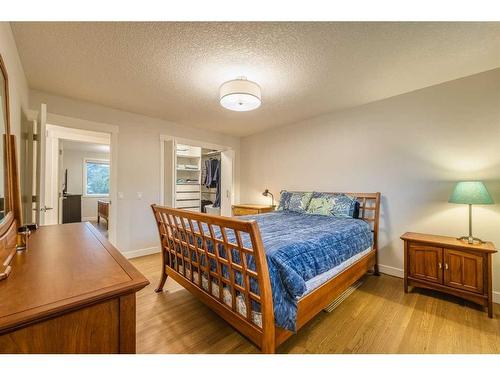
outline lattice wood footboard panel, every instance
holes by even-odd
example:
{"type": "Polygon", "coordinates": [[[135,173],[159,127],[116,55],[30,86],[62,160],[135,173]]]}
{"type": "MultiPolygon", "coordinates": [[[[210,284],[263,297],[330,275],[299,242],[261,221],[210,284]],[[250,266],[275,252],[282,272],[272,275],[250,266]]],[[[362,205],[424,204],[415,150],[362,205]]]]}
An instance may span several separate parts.
{"type": "Polygon", "coordinates": [[[182,210],[152,205],[153,212],[157,223],[161,241],[163,260],[166,273],[191,291],[203,296],[203,301],[216,310],[230,323],[240,330],[244,325],[243,333],[261,347],[265,330],[271,330],[274,337],[274,317],[270,281],[265,254],[259,230],[256,222],[214,216],[182,210]]]}

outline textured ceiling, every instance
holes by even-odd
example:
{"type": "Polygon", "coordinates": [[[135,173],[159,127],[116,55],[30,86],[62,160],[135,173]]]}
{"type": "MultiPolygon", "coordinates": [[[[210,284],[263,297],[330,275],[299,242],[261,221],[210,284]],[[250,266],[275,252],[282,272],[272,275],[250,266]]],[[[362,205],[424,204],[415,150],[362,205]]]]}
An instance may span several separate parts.
{"type": "Polygon", "coordinates": [[[251,134],[271,127],[293,122],[324,113],[381,99],[494,68],[500,67],[500,23],[208,23],[101,23],[12,23],[12,28],[29,84],[31,88],[188,125],[240,136],[251,134]],[[261,84],[263,103],[256,111],[235,113],[224,109],[218,104],[218,89],[221,83],[243,75],[261,84]]]}

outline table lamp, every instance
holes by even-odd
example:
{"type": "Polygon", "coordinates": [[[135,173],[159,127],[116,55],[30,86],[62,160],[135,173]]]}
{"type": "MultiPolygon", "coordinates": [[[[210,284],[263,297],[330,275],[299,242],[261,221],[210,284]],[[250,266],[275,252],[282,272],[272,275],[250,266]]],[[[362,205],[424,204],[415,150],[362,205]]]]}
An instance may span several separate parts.
{"type": "Polygon", "coordinates": [[[265,189],[265,191],[261,194],[264,196],[271,196],[272,200],[272,206],[274,206],[274,197],[272,193],[267,189],[265,189]]]}
{"type": "Polygon", "coordinates": [[[459,240],[466,241],[470,244],[479,243],[483,243],[483,241],[478,238],[473,237],[472,232],[472,205],[481,205],[492,204],[494,203],[483,182],[479,181],[461,181],[456,184],[452,193],[449,199],[449,203],[465,204],[469,204],[469,235],[458,238],[459,240]]]}

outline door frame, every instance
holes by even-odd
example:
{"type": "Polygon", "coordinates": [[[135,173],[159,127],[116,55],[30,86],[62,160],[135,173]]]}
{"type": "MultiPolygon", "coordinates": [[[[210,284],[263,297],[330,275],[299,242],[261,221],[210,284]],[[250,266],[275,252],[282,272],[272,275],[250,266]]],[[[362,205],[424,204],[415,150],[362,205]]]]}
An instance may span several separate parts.
{"type": "Polygon", "coordinates": [[[164,206],[164,198],[165,188],[164,184],[165,178],[165,153],[164,142],[172,140],[176,143],[184,144],[197,147],[212,149],[219,151],[233,151],[232,165],[231,198],[230,196],[232,206],[234,204],[235,196],[235,162],[236,154],[234,148],[230,146],[223,145],[202,141],[173,136],[169,135],[161,134],[160,137],[160,191],[159,204],[164,206]]]}
{"type": "MultiPolygon", "coordinates": [[[[93,131],[64,127],[47,123],[46,128],[46,147],[47,160],[45,173],[45,178],[46,188],[50,187],[46,193],[46,195],[54,205],[54,209],[51,213],[52,221],[56,221],[57,224],[61,224],[62,212],[62,197],[60,196],[61,184],[61,165],[59,165],[61,160],[60,149],[61,141],[66,140],[95,144],[111,145],[111,137],[109,133],[93,131]]],[[[111,199],[111,191],[108,198],[111,199]]]]}
{"type": "Polygon", "coordinates": [[[36,221],[34,217],[35,215],[36,206],[33,201],[33,197],[36,196],[36,149],[34,145],[36,143],[34,139],[36,135],[36,120],[30,119],[27,112],[23,110],[21,113],[21,121],[19,157],[20,169],[20,183],[22,215],[23,223],[21,224],[30,224],[36,221]]]}
{"type": "MultiPolygon", "coordinates": [[[[110,191],[109,198],[111,202],[110,206],[109,215],[110,219],[108,231],[108,239],[115,247],[117,243],[117,231],[119,219],[117,207],[118,199],[118,145],[119,127],[114,125],[65,116],[47,112],[47,124],[58,129],[57,135],[67,134],[75,136],[79,133],[83,134],[87,132],[87,140],[97,140],[102,139],[94,133],[104,134],[108,134],[110,147],[110,191]]],[[[37,118],[38,111],[30,111],[30,118],[37,118]]],[[[66,139],[65,137],[60,137],[66,139]]]]}

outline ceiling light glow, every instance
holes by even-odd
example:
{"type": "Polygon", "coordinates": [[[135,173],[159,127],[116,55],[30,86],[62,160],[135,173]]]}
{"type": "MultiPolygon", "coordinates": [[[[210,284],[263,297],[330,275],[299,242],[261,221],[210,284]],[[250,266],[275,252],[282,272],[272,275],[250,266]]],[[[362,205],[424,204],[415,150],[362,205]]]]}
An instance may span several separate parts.
{"type": "Polygon", "coordinates": [[[234,111],[250,111],[258,108],[261,104],[261,91],[260,87],[257,83],[247,80],[246,77],[239,77],[236,79],[223,83],[220,88],[220,104],[225,108],[234,111]]]}

